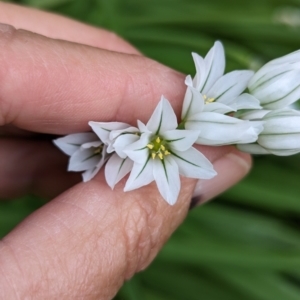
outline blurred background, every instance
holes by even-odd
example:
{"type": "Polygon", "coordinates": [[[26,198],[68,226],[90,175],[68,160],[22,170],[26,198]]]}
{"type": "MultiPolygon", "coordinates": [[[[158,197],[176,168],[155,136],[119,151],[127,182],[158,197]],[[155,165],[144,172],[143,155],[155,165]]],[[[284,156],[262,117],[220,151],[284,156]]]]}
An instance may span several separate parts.
{"type": "MultiPolygon", "coordinates": [[[[254,158],[254,167],[249,176],[236,186],[213,201],[192,211],[184,223],[176,232],[150,267],[127,283],[114,299],[135,300],[200,300],[300,300],[300,155],[289,157],[260,156],[254,158]]],[[[14,2],[52,11],[98,26],[104,27],[116,32],[132,43],[146,55],[187,74],[195,74],[191,54],[192,50],[204,56],[215,40],[221,40],[225,46],[227,61],[227,70],[250,68],[256,70],[265,62],[300,48],[300,0],[127,0],[19,0],[14,2]]],[[[30,212],[42,205],[43,201],[32,196],[27,196],[12,202],[0,201],[0,239],[30,212]]]]}

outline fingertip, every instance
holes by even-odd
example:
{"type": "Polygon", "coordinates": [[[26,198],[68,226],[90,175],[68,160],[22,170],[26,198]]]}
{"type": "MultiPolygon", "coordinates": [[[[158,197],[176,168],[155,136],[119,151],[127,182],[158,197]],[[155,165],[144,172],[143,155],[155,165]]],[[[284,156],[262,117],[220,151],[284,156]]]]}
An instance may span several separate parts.
{"type": "Polygon", "coordinates": [[[217,172],[217,176],[212,179],[208,180],[199,180],[196,185],[191,203],[191,207],[195,207],[207,201],[212,199],[237,183],[243,178],[247,175],[251,168],[252,164],[252,159],[250,155],[246,153],[241,152],[234,148],[232,150],[221,157],[214,162],[214,167],[217,172]]]}
{"type": "Polygon", "coordinates": [[[95,47],[124,53],[140,55],[140,52],[133,46],[115,33],[70,19],[66,17],[39,10],[10,3],[6,3],[0,2],[0,22],[8,23],[19,29],[22,29],[37,33],[51,38],[64,40],[83,44],[95,47]]]}

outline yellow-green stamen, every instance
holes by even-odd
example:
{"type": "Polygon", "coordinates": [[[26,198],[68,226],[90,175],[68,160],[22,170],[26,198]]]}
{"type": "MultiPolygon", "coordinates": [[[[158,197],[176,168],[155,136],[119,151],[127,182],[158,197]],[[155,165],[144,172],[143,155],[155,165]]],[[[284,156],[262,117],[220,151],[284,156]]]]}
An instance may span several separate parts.
{"type": "Polygon", "coordinates": [[[101,154],[103,149],[103,146],[102,145],[98,147],[94,150],[94,154],[101,154]]]}
{"type": "Polygon", "coordinates": [[[205,99],[205,104],[209,104],[215,101],[215,98],[209,98],[205,95],[203,95],[204,101],[205,99]]]}
{"type": "Polygon", "coordinates": [[[146,146],[148,148],[151,155],[152,159],[154,159],[157,157],[161,160],[163,160],[165,156],[172,154],[168,151],[168,150],[165,144],[165,142],[161,137],[157,136],[146,146]]]}

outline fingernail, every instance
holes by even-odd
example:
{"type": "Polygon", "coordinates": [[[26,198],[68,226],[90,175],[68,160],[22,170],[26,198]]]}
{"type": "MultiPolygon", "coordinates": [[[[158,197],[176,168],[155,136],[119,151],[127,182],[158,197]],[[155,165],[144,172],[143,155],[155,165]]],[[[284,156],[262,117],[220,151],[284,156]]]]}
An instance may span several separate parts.
{"type": "Polygon", "coordinates": [[[251,167],[251,161],[248,154],[242,153],[237,151],[233,151],[226,154],[220,159],[214,162],[214,167],[218,174],[217,176],[209,180],[199,180],[196,185],[190,205],[190,209],[200,205],[213,198],[217,196],[235,184],[243,178],[249,171],[251,167]]]}
{"type": "Polygon", "coordinates": [[[201,195],[202,191],[202,184],[203,180],[198,180],[195,187],[193,194],[193,197],[197,197],[197,196],[201,195]]]}
{"type": "Polygon", "coordinates": [[[202,200],[203,197],[201,196],[196,196],[192,198],[190,203],[189,210],[191,210],[197,206],[201,204],[202,200]]]}
{"type": "Polygon", "coordinates": [[[225,157],[229,159],[241,167],[244,168],[245,174],[248,173],[251,168],[251,163],[249,163],[249,160],[246,160],[242,158],[240,154],[238,155],[234,153],[230,152],[225,155],[225,157]]]}

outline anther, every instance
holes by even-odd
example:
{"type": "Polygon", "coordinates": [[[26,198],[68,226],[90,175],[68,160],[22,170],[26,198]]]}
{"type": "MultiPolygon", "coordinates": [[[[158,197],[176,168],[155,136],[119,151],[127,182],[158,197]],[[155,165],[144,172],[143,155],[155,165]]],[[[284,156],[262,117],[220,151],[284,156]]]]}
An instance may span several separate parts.
{"type": "Polygon", "coordinates": [[[94,154],[100,154],[102,150],[102,147],[99,147],[94,150],[94,154]]]}

